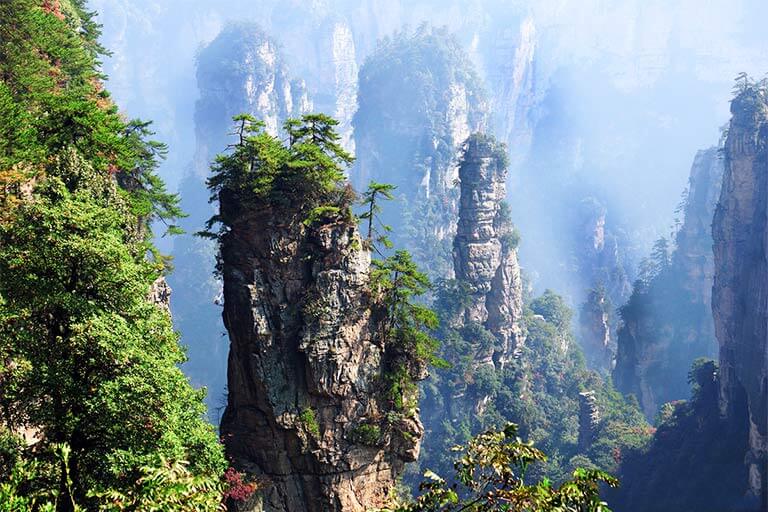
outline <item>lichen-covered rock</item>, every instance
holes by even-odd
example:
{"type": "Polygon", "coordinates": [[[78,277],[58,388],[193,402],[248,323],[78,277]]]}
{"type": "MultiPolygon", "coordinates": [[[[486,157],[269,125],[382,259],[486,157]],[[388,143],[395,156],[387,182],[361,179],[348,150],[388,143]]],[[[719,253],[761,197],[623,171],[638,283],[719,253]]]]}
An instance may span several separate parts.
{"type": "Polygon", "coordinates": [[[503,206],[506,194],[506,147],[481,133],[468,138],[459,169],[459,178],[461,186],[457,232],[454,242],[454,266],[456,279],[468,285],[471,301],[464,311],[465,323],[473,322],[485,326],[498,340],[497,345],[475,355],[476,364],[489,364],[499,369],[520,350],[524,337],[521,325],[522,311],[522,282],[520,268],[517,258],[514,229],[503,206]]]}
{"type": "Polygon", "coordinates": [[[764,88],[748,85],[731,103],[732,116],[725,145],[725,170],[720,200],[713,220],[714,255],[715,271],[712,304],[716,333],[720,346],[720,411],[737,424],[746,414],[749,420],[749,451],[745,459],[749,472],[749,492],[756,503],[768,503],[768,100],[764,88]],[[746,412],[740,404],[746,396],[746,412]]]}
{"type": "MultiPolygon", "coordinates": [[[[302,510],[333,511],[362,511],[383,506],[406,462],[415,461],[424,430],[417,416],[405,414],[385,417],[386,409],[380,402],[384,360],[388,356],[380,335],[380,319],[372,305],[370,286],[370,254],[364,250],[355,223],[344,221],[308,228],[296,214],[262,207],[239,213],[239,219],[221,242],[224,286],[224,319],[231,341],[228,378],[228,403],[220,426],[228,454],[238,468],[266,483],[262,492],[264,510],[286,512],[302,510]]],[[[222,212],[234,212],[243,207],[221,193],[222,212]]],[[[257,510],[244,505],[236,510],[257,510]]]]}

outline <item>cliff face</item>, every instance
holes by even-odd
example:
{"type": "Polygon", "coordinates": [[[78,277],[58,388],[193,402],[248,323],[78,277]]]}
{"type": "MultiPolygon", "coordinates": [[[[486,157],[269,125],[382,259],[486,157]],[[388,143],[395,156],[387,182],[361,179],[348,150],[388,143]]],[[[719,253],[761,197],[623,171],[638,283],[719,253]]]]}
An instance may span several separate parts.
{"type": "Polygon", "coordinates": [[[606,371],[612,369],[613,347],[613,339],[609,301],[606,297],[604,288],[599,287],[590,291],[579,313],[580,339],[589,368],[606,371]]]}
{"type": "Polygon", "coordinates": [[[354,141],[352,137],[352,118],[357,107],[358,52],[356,41],[356,32],[361,32],[360,27],[350,21],[356,18],[345,9],[338,12],[326,2],[307,2],[303,0],[288,0],[279,2],[261,2],[265,7],[261,13],[271,34],[279,37],[283,52],[290,61],[292,69],[305,80],[317,112],[325,112],[332,115],[339,123],[337,130],[342,138],[342,145],[350,152],[354,152],[354,141]]]}
{"type": "MultiPolygon", "coordinates": [[[[381,319],[372,311],[370,289],[370,254],[364,250],[355,224],[343,221],[315,228],[307,228],[300,217],[266,207],[244,212],[223,241],[224,319],[231,341],[228,377],[228,404],[220,427],[229,455],[238,468],[263,478],[265,485],[262,495],[264,510],[292,512],[298,510],[341,511],[362,511],[382,506],[406,462],[416,460],[423,430],[417,416],[402,415],[395,423],[386,420],[378,399],[386,351],[377,335],[381,319]]],[[[221,193],[221,211],[236,212],[243,207],[221,193]]],[[[238,510],[257,510],[256,504],[246,504],[238,510]]]]}
{"type": "Polygon", "coordinates": [[[768,241],[768,103],[765,89],[747,85],[731,104],[732,117],[725,146],[725,170],[722,189],[713,224],[715,274],[712,301],[716,333],[720,348],[720,411],[736,423],[745,415],[749,418],[749,451],[745,460],[749,473],[749,493],[765,505],[767,499],[768,431],[768,263],[767,259],[768,241]],[[747,397],[745,408],[741,397],[747,397]]]}
{"type": "Polygon", "coordinates": [[[631,285],[626,270],[626,258],[618,238],[607,225],[607,208],[593,197],[588,197],[580,202],[574,213],[575,223],[572,230],[572,239],[574,267],[574,275],[579,276],[575,292],[581,303],[579,313],[579,341],[591,368],[605,373],[611,370],[615,343],[614,334],[617,323],[611,304],[622,304],[631,293],[631,285]]]}
{"type": "Polygon", "coordinates": [[[371,180],[397,185],[397,201],[385,206],[383,219],[403,234],[395,237],[399,245],[408,248],[433,277],[452,276],[451,248],[455,232],[458,209],[458,192],[454,184],[458,176],[458,155],[462,144],[470,134],[482,128],[486,122],[488,106],[478,78],[468,58],[456,41],[444,30],[421,29],[414,34],[399,34],[383,43],[361,68],[359,90],[359,107],[354,119],[356,147],[358,156],[352,178],[358,189],[364,189],[371,180]]]}
{"type": "Polygon", "coordinates": [[[195,160],[197,174],[205,176],[213,156],[223,150],[230,128],[232,116],[242,113],[247,113],[264,122],[269,133],[276,134],[285,119],[307,113],[313,108],[303,81],[292,79],[288,72],[286,62],[277,45],[258,25],[247,23],[238,23],[226,26],[216,38],[200,53],[197,63],[197,80],[200,96],[195,108],[196,134],[197,146],[195,160]]]}
{"type": "Polygon", "coordinates": [[[628,303],[620,309],[623,322],[618,334],[618,348],[614,379],[618,388],[624,392],[636,394],[647,417],[652,418],[663,403],[688,397],[687,373],[692,363],[697,357],[715,357],[716,345],[710,303],[714,264],[710,226],[720,192],[723,172],[723,162],[717,148],[711,148],[697,153],[691,168],[688,191],[682,204],[684,217],[676,237],[676,248],[670,256],[659,245],[652,260],[652,275],[644,277],[647,282],[639,281],[628,303]]]}
{"type": "Polygon", "coordinates": [[[506,147],[482,135],[474,135],[469,138],[459,170],[461,189],[459,205],[459,216],[453,254],[456,279],[468,284],[471,300],[464,312],[464,321],[481,324],[497,338],[498,342],[495,346],[487,347],[475,356],[476,364],[489,364],[499,370],[520,349],[524,339],[522,328],[520,324],[522,316],[522,281],[516,250],[516,242],[513,228],[503,205],[506,194],[506,147]]]}
{"type": "Polygon", "coordinates": [[[532,17],[528,16],[517,23],[509,19],[495,20],[489,28],[481,34],[476,35],[483,47],[484,64],[486,81],[492,97],[495,131],[508,146],[514,149],[511,155],[513,168],[522,163],[530,145],[534,122],[531,115],[538,101],[535,79],[535,66],[538,42],[535,23],[532,17]]]}
{"type": "Polygon", "coordinates": [[[189,360],[185,365],[185,371],[192,376],[194,383],[208,387],[207,404],[211,412],[221,409],[226,382],[226,333],[217,307],[221,302],[222,284],[210,274],[215,265],[215,248],[211,242],[194,236],[212,213],[212,208],[207,207],[209,195],[205,182],[211,161],[232,142],[232,116],[242,113],[248,113],[264,121],[273,133],[287,117],[297,116],[311,109],[311,103],[301,82],[290,78],[285,61],[276,44],[256,25],[243,23],[228,26],[199,54],[197,79],[200,96],[195,111],[196,146],[194,159],[181,184],[182,208],[191,215],[180,223],[187,233],[175,240],[173,252],[175,271],[168,279],[176,291],[172,307],[176,326],[184,335],[184,342],[188,347],[189,360]]]}
{"type": "MultiPolygon", "coordinates": [[[[711,226],[716,206],[720,197],[723,179],[724,168],[723,159],[718,148],[714,147],[697,152],[691,170],[687,195],[685,199],[684,221],[676,236],[676,248],[673,258],[673,265],[685,270],[687,277],[684,282],[685,289],[689,292],[693,303],[709,308],[711,304],[712,286],[714,275],[714,258],[712,248],[711,226]]],[[[709,340],[714,340],[714,324],[711,316],[707,315],[701,332],[709,340]]]]}

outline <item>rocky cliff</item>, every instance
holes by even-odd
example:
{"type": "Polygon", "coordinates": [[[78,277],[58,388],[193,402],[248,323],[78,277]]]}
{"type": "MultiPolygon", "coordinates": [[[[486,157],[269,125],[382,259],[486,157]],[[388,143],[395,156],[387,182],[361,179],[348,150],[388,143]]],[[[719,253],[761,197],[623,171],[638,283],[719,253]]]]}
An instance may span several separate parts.
{"type": "Polygon", "coordinates": [[[586,299],[579,312],[580,341],[589,367],[604,372],[612,370],[614,348],[612,324],[612,313],[609,300],[607,299],[604,287],[599,286],[589,292],[586,299]]]}
{"type": "Polygon", "coordinates": [[[215,265],[215,248],[211,242],[194,236],[213,211],[207,206],[209,194],[205,184],[210,164],[232,141],[232,116],[246,112],[265,122],[267,129],[274,134],[287,117],[297,116],[313,108],[301,81],[292,79],[277,44],[257,25],[245,23],[228,25],[210,44],[201,50],[197,58],[197,82],[200,95],[195,108],[195,156],[181,183],[182,208],[191,215],[180,223],[188,233],[175,239],[173,252],[175,271],[168,279],[176,291],[172,307],[176,326],[183,332],[190,357],[184,368],[196,384],[208,387],[207,402],[213,421],[218,422],[225,390],[226,358],[226,334],[217,306],[221,304],[222,283],[209,272],[215,265]]]}
{"type": "Polygon", "coordinates": [[[687,374],[693,361],[699,357],[715,357],[716,345],[710,302],[714,265],[710,226],[720,192],[723,172],[723,162],[717,147],[697,152],[691,169],[688,190],[680,207],[684,217],[676,235],[674,252],[668,254],[666,245],[659,242],[649,263],[649,274],[640,278],[628,302],[621,309],[622,325],[618,332],[618,348],[614,379],[618,388],[624,392],[635,394],[648,418],[654,417],[661,405],[667,402],[684,399],[688,396],[687,374]]]}
{"type": "Polygon", "coordinates": [[[358,159],[352,177],[358,189],[364,189],[370,180],[397,185],[397,201],[385,207],[383,219],[399,231],[396,241],[413,252],[416,259],[425,266],[433,277],[446,277],[452,275],[451,249],[455,233],[458,210],[458,189],[453,185],[458,176],[458,157],[462,144],[470,134],[483,128],[486,123],[488,105],[478,77],[469,59],[456,40],[444,30],[421,28],[415,34],[401,33],[385,40],[360,70],[359,107],[353,121],[358,159]]]}
{"type": "Polygon", "coordinates": [[[225,27],[215,39],[200,52],[197,61],[197,80],[200,96],[195,109],[195,121],[197,146],[195,160],[197,173],[205,177],[212,157],[223,150],[233,114],[248,113],[264,122],[269,133],[276,134],[285,119],[309,112],[313,108],[303,81],[290,76],[285,58],[280,51],[277,43],[257,25],[249,23],[233,23],[225,27]]]}
{"type": "Polygon", "coordinates": [[[363,511],[383,506],[406,462],[414,461],[418,456],[423,429],[416,413],[395,412],[388,405],[383,391],[390,360],[398,353],[384,342],[382,311],[375,306],[371,290],[370,259],[353,220],[338,219],[326,224],[308,226],[297,207],[280,208],[262,203],[246,206],[224,190],[220,195],[221,215],[234,220],[222,239],[221,256],[224,287],[224,322],[231,340],[228,371],[228,399],[220,430],[229,456],[235,466],[261,482],[259,499],[234,507],[240,511],[261,510],[287,512],[302,510],[333,511],[363,511]]]}
{"type": "Polygon", "coordinates": [[[749,474],[749,493],[756,503],[768,504],[768,363],[768,208],[768,90],[757,85],[744,83],[740,92],[731,104],[732,116],[725,145],[725,169],[720,200],[713,220],[714,256],[715,271],[712,302],[716,333],[720,348],[720,411],[735,424],[746,416],[749,422],[749,450],[745,459],[749,474]]]}
{"type": "Polygon", "coordinates": [[[517,240],[505,202],[507,166],[506,146],[482,134],[475,134],[468,139],[459,168],[460,189],[459,216],[453,254],[456,279],[468,285],[469,302],[464,311],[464,322],[481,324],[498,339],[494,346],[486,347],[475,355],[476,364],[487,364],[499,370],[520,350],[524,337],[521,322],[523,305],[521,273],[516,250],[517,240]]]}

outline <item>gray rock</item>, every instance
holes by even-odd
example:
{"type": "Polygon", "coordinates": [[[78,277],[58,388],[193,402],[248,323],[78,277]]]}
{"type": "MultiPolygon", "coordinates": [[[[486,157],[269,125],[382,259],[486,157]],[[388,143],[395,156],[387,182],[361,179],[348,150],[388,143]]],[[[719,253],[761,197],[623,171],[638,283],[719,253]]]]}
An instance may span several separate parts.
{"type": "Polygon", "coordinates": [[[469,138],[459,169],[461,192],[459,203],[459,216],[453,254],[456,279],[468,284],[472,302],[464,311],[464,323],[473,322],[481,324],[495,336],[498,342],[495,347],[489,347],[484,351],[479,348],[474,358],[476,365],[488,364],[499,370],[520,351],[524,340],[522,325],[522,280],[514,239],[513,226],[502,210],[502,204],[506,195],[506,175],[505,146],[484,135],[478,134],[469,138]]]}
{"type": "MultiPolygon", "coordinates": [[[[381,399],[384,362],[390,355],[381,337],[381,319],[372,303],[370,287],[370,254],[364,249],[355,224],[343,221],[308,229],[297,215],[260,206],[244,212],[223,241],[224,321],[231,340],[228,376],[228,403],[220,426],[227,451],[235,466],[267,484],[262,493],[264,510],[285,512],[303,510],[334,511],[362,511],[383,506],[406,462],[414,461],[418,455],[423,429],[417,415],[387,418],[388,409],[381,399]],[[377,428],[381,435],[374,446],[360,442],[354,434],[362,424],[377,428]]],[[[224,212],[242,209],[222,192],[221,207],[224,212]]],[[[256,505],[243,504],[234,508],[239,511],[259,510],[256,505]]]]}
{"type": "Polygon", "coordinates": [[[764,504],[768,498],[768,322],[768,103],[765,91],[757,87],[747,87],[731,104],[732,117],[725,146],[725,171],[720,199],[713,221],[714,255],[715,270],[712,303],[716,333],[720,346],[720,412],[737,422],[745,412],[739,397],[746,396],[746,405],[749,422],[749,451],[745,459],[749,473],[749,493],[764,504]]]}

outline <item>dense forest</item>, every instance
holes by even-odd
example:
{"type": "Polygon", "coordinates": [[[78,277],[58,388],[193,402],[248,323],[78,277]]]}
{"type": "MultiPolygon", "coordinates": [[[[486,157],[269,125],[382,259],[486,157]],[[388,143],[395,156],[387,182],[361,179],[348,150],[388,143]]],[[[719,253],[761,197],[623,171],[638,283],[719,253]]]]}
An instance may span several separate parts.
{"type": "MultiPolygon", "coordinates": [[[[152,121],[133,117],[111,93],[105,63],[115,58],[103,42],[112,40],[86,0],[6,0],[0,8],[0,512],[126,510],[276,512],[642,511],[765,512],[768,508],[768,286],[766,205],[768,201],[768,81],[738,75],[730,101],[730,118],[716,146],[697,152],[669,232],[650,245],[615,209],[616,199],[572,172],[574,133],[553,122],[563,111],[558,87],[537,97],[530,18],[512,52],[477,35],[469,45],[447,27],[396,27],[372,44],[344,19],[313,5],[300,26],[300,6],[289,6],[269,30],[243,19],[223,25],[195,55],[194,149],[182,156],[159,139],[152,121]],[[525,210],[542,197],[559,240],[554,244],[525,210]],[[309,64],[289,57],[302,45],[282,39],[296,29],[318,41],[309,64]],[[516,64],[509,82],[488,70],[512,55],[516,64]],[[165,161],[190,162],[170,188],[165,161]],[[523,248],[528,244],[559,249],[537,262],[523,248]]],[[[511,13],[489,1],[486,14],[511,13]]],[[[342,4],[345,13],[373,8],[342,4]]],[[[483,29],[500,36],[495,21],[483,29]]]]}

